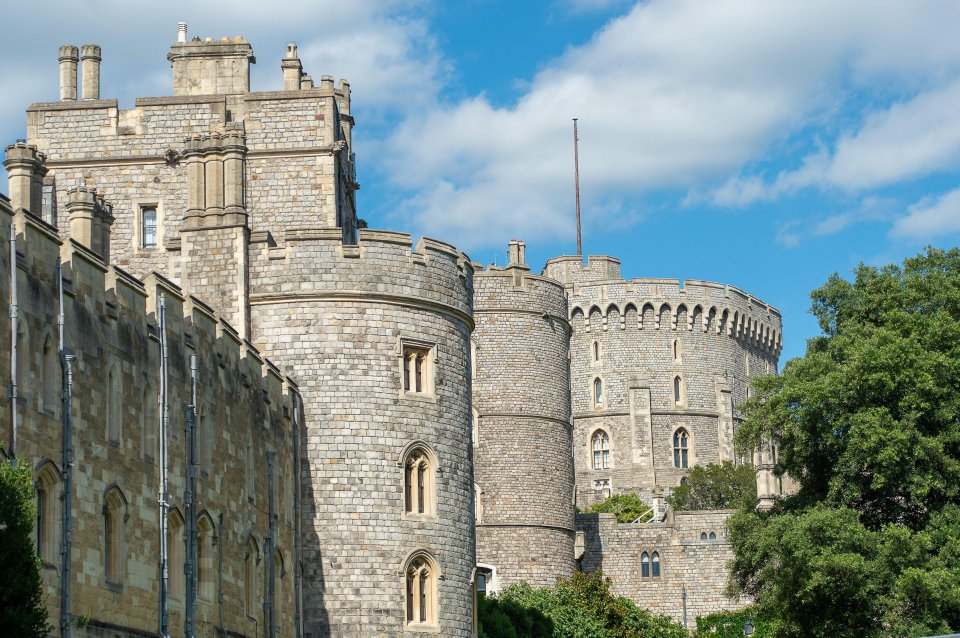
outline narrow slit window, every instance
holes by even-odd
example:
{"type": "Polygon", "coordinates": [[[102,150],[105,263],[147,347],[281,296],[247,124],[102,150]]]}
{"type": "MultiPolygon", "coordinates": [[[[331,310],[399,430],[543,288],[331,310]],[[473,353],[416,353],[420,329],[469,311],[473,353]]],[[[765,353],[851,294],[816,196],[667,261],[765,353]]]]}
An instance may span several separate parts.
{"type": "Polygon", "coordinates": [[[603,403],[603,381],[599,378],[594,379],[594,398],[596,406],[601,406],[603,403]]]}
{"type": "Polygon", "coordinates": [[[683,382],[680,376],[676,376],[673,383],[674,395],[674,400],[677,405],[680,405],[683,401],[683,382]]]}
{"type": "Polygon", "coordinates": [[[644,578],[650,578],[650,557],[647,552],[643,552],[641,556],[641,576],[644,578]]]}
{"type": "Polygon", "coordinates": [[[657,578],[661,577],[661,572],[660,557],[658,552],[653,552],[651,560],[652,568],[652,577],[657,578]]]}

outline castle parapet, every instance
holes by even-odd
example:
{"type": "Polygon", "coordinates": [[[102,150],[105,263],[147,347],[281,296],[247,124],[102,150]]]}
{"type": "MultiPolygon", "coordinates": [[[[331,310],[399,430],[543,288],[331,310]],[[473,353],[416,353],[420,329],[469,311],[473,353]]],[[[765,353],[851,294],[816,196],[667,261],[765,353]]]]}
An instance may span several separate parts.
{"type": "Polygon", "coordinates": [[[289,229],[277,239],[267,234],[255,234],[250,240],[250,302],[252,306],[297,300],[351,299],[415,305],[453,316],[472,330],[473,325],[472,312],[473,267],[466,256],[447,243],[424,237],[413,247],[410,234],[378,230],[360,230],[358,244],[343,244],[341,229],[332,228],[289,229]]]}
{"type": "Polygon", "coordinates": [[[251,45],[243,37],[238,36],[232,39],[225,37],[218,40],[208,37],[202,40],[197,36],[190,41],[179,41],[173,44],[167,57],[172,66],[174,95],[238,94],[250,92],[250,65],[256,62],[251,45]]]}

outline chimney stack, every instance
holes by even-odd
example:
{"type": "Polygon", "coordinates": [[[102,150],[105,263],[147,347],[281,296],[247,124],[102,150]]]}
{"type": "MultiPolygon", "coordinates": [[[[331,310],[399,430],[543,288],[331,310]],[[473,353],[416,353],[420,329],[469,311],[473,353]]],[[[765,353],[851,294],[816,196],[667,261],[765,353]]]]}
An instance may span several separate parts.
{"type": "Polygon", "coordinates": [[[178,34],[177,43],[185,43],[187,40],[187,23],[182,21],[178,23],[178,34]]]}
{"type": "Polygon", "coordinates": [[[87,44],[82,46],[81,53],[82,75],[82,99],[87,100],[95,100],[99,99],[100,93],[100,78],[101,46],[94,44],[87,44]]]}
{"type": "Polygon", "coordinates": [[[281,65],[283,76],[284,90],[288,91],[301,89],[301,85],[302,65],[298,55],[298,48],[296,44],[291,42],[286,45],[286,53],[281,65]]]}
{"type": "Polygon", "coordinates": [[[78,54],[78,48],[74,45],[62,45],[59,49],[60,89],[60,100],[77,100],[77,71],[79,59],[78,54]]]}

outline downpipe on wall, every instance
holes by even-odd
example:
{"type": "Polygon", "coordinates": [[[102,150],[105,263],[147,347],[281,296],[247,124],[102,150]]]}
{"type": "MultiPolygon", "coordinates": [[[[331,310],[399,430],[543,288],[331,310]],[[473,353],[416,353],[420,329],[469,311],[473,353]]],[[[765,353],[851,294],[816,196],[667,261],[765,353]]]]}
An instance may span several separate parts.
{"type": "Polygon", "coordinates": [[[160,575],[159,598],[159,632],[162,638],[169,638],[168,579],[168,520],[169,502],[167,470],[168,466],[167,432],[168,422],[168,348],[166,332],[166,294],[161,292],[158,299],[158,325],[160,336],[161,362],[160,371],[160,392],[158,398],[160,416],[159,421],[159,467],[160,477],[158,495],[160,514],[160,546],[159,567],[160,575]]]}
{"type": "Polygon", "coordinates": [[[9,228],[10,234],[9,246],[10,250],[10,308],[11,330],[11,358],[10,362],[11,370],[9,392],[11,415],[11,431],[9,447],[9,455],[12,466],[16,467],[16,456],[18,421],[18,387],[17,370],[18,322],[19,316],[17,286],[17,269],[16,228],[15,224],[11,223],[9,228]]]}
{"type": "Polygon", "coordinates": [[[62,264],[58,256],[56,272],[59,302],[58,325],[60,359],[62,371],[62,479],[63,483],[61,544],[60,551],[61,559],[60,614],[59,623],[62,638],[70,638],[71,634],[72,552],[72,479],[73,461],[72,438],[72,364],[75,358],[66,350],[64,332],[65,320],[62,264]]]}
{"type": "Polygon", "coordinates": [[[186,638],[193,638],[195,634],[197,588],[197,544],[196,485],[197,453],[196,447],[197,391],[197,354],[190,354],[191,404],[185,406],[185,415],[184,426],[187,475],[184,497],[184,505],[186,513],[186,528],[187,548],[184,567],[186,584],[186,597],[184,629],[186,638]]]}

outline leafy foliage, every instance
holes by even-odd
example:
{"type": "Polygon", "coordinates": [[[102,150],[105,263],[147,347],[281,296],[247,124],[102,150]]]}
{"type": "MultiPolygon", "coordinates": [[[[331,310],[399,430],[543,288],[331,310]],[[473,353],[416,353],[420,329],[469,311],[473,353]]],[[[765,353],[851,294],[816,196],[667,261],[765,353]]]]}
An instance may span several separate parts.
{"type": "Polygon", "coordinates": [[[678,511],[724,509],[739,509],[752,507],[756,500],[757,492],[755,471],[751,465],[734,466],[729,460],[719,464],[698,465],[693,467],[687,476],[687,481],[674,490],[667,500],[673,509],[678,511]]]}
{"type": "Polygon", "coordinates": [[[29,467],[23,464],[15,468],[6,462],[0,460],[0,625],[4,630],[4,635],[30,637],[42,637],[52,630],[47,621],[47,612],[43,603],[40,573],[40,563],[31,536],[35,513],[35,495],[29,467]]]}
{"type": "Polygon", "coordinates": [[[755,630],[753,638],[768,638],[771,634],[771,620],[763,616],[753,607],[733,612],[720,612],[703,617],[697,617],[696,637],[701,638],[742,638],[744,625],[749,620],[753,625],[755,630]]]}
{"type": "Polygon", "coordinates": [[[612,496],[589,507],[586,513],[611,513],[615,514],[619,523],[630,523],[643,516],[640,522],[645,522],[652,517],[652,513],[647,513],[650,507],[641,500],[637,494],[627,493],[612,496]]]}
{"type": "Polygon", "coordinates": [[[501,592],[498,598],[482,600],[479,606],[480,638],[686,638],[686,633],[682,626],[663,616],[655,616],[648,611],[637,607],[631,600],[611,595],[609,582],[598,571],[590,574],[576,573],[570,580],[560,579],[554,588],[535,589],[525,583],[516,584],[501,592]]]}
{"type": "Polygon", "coordinates": [[[757,379],[755,398],[743,405],[747,418],[737,432],[737,444],[744,450],[772,438],[780,442],[777,472],[790,474],[800,489],[767,514],[743,512],[729,520],[730,536],[736,556],[733,566],[733,587],[756,597],[759,608],[773,618],[773,637],[831,637],[916,636],[960,630],[960,250],[930,249],[899,266],[857,267],[853,283],[834,275],[812,295],[814,311],[824,334],[808,341],[806,356],[788,362],[781,376],[757,379]]]}

